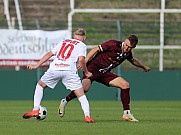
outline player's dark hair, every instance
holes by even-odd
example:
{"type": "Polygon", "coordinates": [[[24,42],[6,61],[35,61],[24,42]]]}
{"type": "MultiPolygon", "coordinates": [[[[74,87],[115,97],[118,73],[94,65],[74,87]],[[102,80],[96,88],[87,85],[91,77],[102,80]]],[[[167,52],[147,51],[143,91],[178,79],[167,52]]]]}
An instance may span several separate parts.
{"type": "Polygon", "coordinates": [[[130,35],[128,38],[128,39],[133,47],[134,48],[135,48],[137,43],[138,43],[138,39],[136,35],[130,35]]]}

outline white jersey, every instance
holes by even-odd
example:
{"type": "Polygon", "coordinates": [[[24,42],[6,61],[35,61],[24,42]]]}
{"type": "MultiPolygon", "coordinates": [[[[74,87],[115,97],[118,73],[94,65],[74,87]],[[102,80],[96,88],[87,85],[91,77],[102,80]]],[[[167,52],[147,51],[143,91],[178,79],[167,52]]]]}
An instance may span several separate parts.
{"type": "Polygon", "coordinates": [[[83,56],[86,57],[86,50],[87,52],[86,46],[82,41],[75,39],[68,39],[64,40],[59,43],[51,50],[55,56],[55,57],[53,61],[50,65],[49,69],[54,70],[68,70],[75,71],[77,70],[76,65],[79,56],[83,56]]]}

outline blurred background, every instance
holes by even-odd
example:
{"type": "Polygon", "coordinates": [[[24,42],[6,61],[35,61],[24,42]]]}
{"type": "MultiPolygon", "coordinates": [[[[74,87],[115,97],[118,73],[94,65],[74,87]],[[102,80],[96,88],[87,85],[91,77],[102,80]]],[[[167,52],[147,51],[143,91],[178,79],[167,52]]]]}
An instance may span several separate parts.
{"type": "MultiPolygon", "coordinates": [[[[93,47],[111,39],[123,40],[130,34],[136,34],[139,39],[138,47],[133,52],[136,58],[140,59],[143,63],[152,69],[149,73],[145,73],[141,70],[133,66],[129,63],[125,62],[118,68],[112,71],[122,76],[131,83],[132,100],[181,100],[180,84],[181,78],[181,58],[181,0],[95,0],[15,0],[0,0],[0,30],[17,30],[23,31],[38,30],[52,32],[62,30],[66,30],[70,32],[70,37],[73,30],[78,27],[82,27],[86,29],[87,33],[87,39],[85,42],[88,46],[88,51],[93,47]]],[[[5,39],[0,38],[0,63],[1,93],[0,100],[11,99],[27,100],[32,99],[35,85],[37,81],[48,67],[48,64],[35,71],[30,71],[26,70],[26,65],[9,64],[5,61],[14,60],[12,61],[23,61],[24,59],[19,56],[15,55],[11,58],[7,58],[5,51],[9,51],[8,47],[1,40],[5,39]]],[[[109,88],[94,82],[92,89],[88,94],[89,100],[120,100],[119,95],[119,89],[117,92],[116,88],[109,88]],[[102,91],[104,92],[104,96],[102,96],[102,91]]],[[[58,99],[65,96],[69,91],[65,90],[64,86],[60,84],[56,87],[54,92],[50,91],[46,91],[45,99],[58,99]]],[[[5,33],[1,31],[0,35],[2,38],[5,33]]],[[[36,62],[38,59],[32,59],[36,62]]]]}

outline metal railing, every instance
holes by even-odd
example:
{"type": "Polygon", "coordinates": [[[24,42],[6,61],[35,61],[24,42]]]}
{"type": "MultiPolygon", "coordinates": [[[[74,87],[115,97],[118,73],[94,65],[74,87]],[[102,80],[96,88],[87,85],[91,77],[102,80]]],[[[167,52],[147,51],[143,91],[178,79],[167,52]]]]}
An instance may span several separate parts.
{"type": "MultiPolygon", "coordinates": [[[[74,14],[79,13],[159,13],[160,15],[160,44],[158,45],[152,45],[138,46],[137,49],[158,49],[159,51],[159,71],[163,71],[163,61],[164,49],[181,49],[181,46],[176,46],[170,45],[164,46],[164,17],[165,13],[181,13],[181,9],[166,9],[165,6],[165,0],[161,0],[161,8],[159,9],[76,9],[75,6],[75,0],[70,0],[70,11],[68,15],[68,28],[71,33],[72,31],[72,18],[74,14]]],[[[94,46],[94,45],[89,46],[89,48],[95,47],[94,46]]]]}

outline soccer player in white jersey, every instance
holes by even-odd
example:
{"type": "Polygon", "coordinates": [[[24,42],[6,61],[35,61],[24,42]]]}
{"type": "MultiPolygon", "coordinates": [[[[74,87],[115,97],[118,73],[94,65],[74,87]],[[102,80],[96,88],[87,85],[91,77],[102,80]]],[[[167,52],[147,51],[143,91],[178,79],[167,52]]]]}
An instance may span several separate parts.
{"type": "Polygon", "coordinates": [[[26,119],[33,117],[37,117],[39,114],[39,110],[41,102],[43,95],[43,90],[47,87],[49,87],[53,89],[60,80],[63,84],[64,84],[66,88],[72,90],[70,91],[74,91],[80,103],[85,116],[85,121],[88,123],[94,123],[94,118],[93,120],[90,116],[90,112],[89,103],[84,93],[84,92],[79,75],[77,74],[77,70],[76,63],[78,62],[82,65],[84,73],[88,78],[92,76],[92,73],[88,71],[86,65],[85,66],[86,49],[87,51],[86,46],[83,42],[86,38],[86,32],[83,28],[79,28],[75,30],[73,39],[67,39],[63,41],[62,41],[54,47],[51,51],[44,55],[40,61],[35,65],[26,65],[29,70],[37,69],[39,67],[50,58],[55,55],[55,57],[49,68],[41,78],[37,84],[36,87],[34,95],[34,106],[32,111],[28,112],[23,115],[23,118],[26,119]]]}

